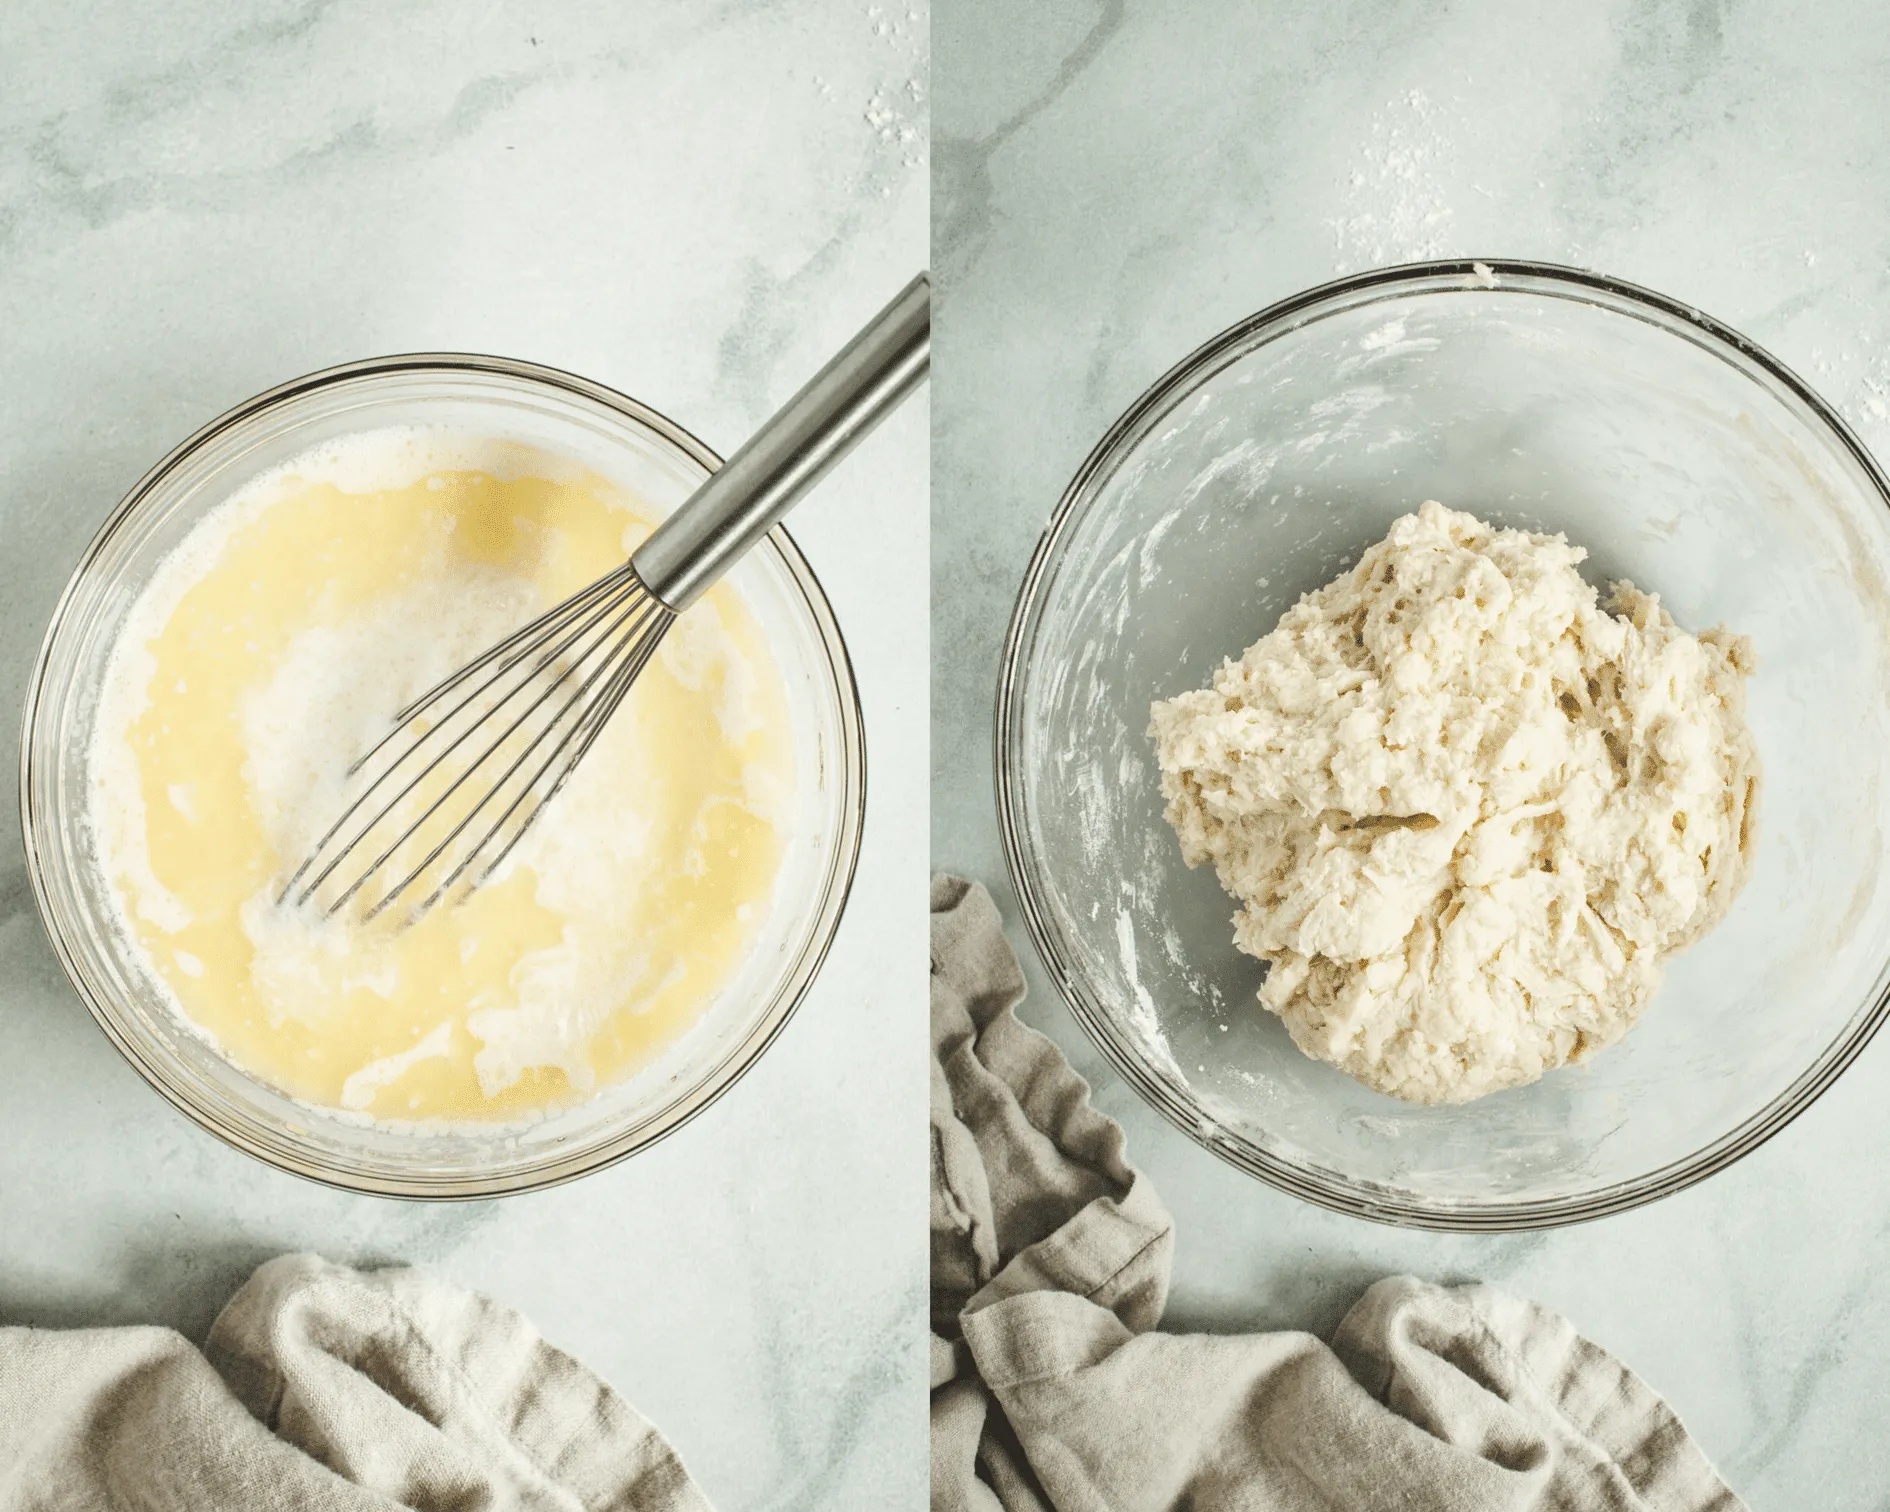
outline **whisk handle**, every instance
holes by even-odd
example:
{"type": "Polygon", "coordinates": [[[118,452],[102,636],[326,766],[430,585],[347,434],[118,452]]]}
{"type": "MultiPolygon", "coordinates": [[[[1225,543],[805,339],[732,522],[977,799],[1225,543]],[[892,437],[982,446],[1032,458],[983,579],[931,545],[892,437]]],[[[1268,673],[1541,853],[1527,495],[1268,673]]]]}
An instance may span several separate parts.
{"type": "Polygon", "coordinates": [[[647,590],[673,610],[685,610],[920,383],[929,368],[930,275],[922,272],[649,537],[632,557],[632,565],[647,590]]]}

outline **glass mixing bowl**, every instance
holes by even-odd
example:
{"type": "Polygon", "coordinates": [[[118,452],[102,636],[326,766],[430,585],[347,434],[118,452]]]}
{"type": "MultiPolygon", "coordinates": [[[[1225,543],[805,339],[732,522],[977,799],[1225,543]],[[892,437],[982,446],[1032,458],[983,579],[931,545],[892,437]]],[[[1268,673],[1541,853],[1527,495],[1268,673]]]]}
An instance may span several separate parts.
{"type": "Polygon", "coordinates": [[[1514,1229],[1577,1221],[1639,1205],[1698,1181],[1754,1148],[1808,1106],[1862,1049],[1885,1016],[1890,969],[1890,891],[1882,861],[1890,804],[1890,488],[1863,446],[1805,384],[1743,337],[1675,300],[1573,269],[1501,261],[1436,263],[1367,273],[1292,298],[1219,335],[1159,380],[1108,432],[1071,482],[1029,567],[1010,630],[997,703],[998,800],[1007,856],[1029,930],[1056,984],[1115,1067],[1148,1101],[1215,1154],[1304,1199],[1375,1220],[1448,1229],[1514,1229]],[[1166,821],[1147,729],[1150,701],[1197,686],[1429,497],[1501,524],[1562,533],[1591,553],[1584,570],[1598,586],[1622,577],[1656,593],[1687,629],[1726,624],[1756,642],[1749,715],[1765,768],[1756,865],[1728,920],[1673,964],[1639,1026],[1592,1062],[1458,1108],[1399,1104],[1302,1055],[1254,998],[1265,968],[1232,946],[1232,905],[1209,867],[1189,871],[1166,821]]]}
{"type": "Polygon", "coordinates": [[[652,1065],[573,1110],[534,1124],[422,1133],[369,1123],[304,1106],[239,1070],[183,1025],[116,924],[85,820],[89,740],[108,654],[125,616],[161,561],[203,515],[252,478],[304,451],[343,436],[386,427],[441,427],[578,463],[622,485],[663,515],[679,505],[720,462],[702,443],[656,412],[590,381],[532,364],[479,356],[427,354],[364,361],[312,375],[258,396],[208,425],[158,464],[113,512],[85,553],[54,613],[29,690],[22,753],[22,809],[29,871],[47,928],[72,981],[113,1042],[159,1091],[215,1135],[286,1170],[355,1190],[424,1199],[488,1196],[540,1187],[595,1170],[668,1134],[727,1089],[770,1043],[811,985],[835,932],[856,865],[864,811],[864,740],[857,692],[839,627],[816,579],[787,533],[778,527],[730,573],[776,656],[794,719],[797,782],[792,831],[769,913],[741,970],[696,1025],[652,1065]]]}

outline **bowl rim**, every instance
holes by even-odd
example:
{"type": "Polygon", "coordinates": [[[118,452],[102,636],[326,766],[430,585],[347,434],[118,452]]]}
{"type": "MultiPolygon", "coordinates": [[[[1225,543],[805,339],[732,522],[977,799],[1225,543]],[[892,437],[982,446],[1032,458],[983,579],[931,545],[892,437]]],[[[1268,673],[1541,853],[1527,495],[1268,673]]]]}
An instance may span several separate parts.
{"type": "Polygon", "coordinates": [[[1067,533],[1100,486],[1131,453],[1145,422],[1235,360],[1307,322],[1325,307],[1455,278],[1460,291],[1500,291],[1504,278],[1529,280],[1531,292],[1576,299],[1655,326],[1727,360],[1728,350],[1799,401],[1855,461],[1890,511],[1890,478],[1843,419],[1799,376],[1756,342],[1690,304],[1607,274],[1550,262],[1498,257],[1462,257],[1392,265],[1351,274],[1291,295],[1227,327],[1174,364],[1138,396],[1107,429],[1074,474],[1053,510],[1022,579],[1006,635],[997,685],[993,745],[995,799],[1006,866],[1032,944],[1058,993],[1113,1069],[1147,1102],[1191,1139],[1251,1176],[1316,1206],[1388,1225],[1451,1232],[1508,1232],[1564,1226],[1631,1210],[1690,1187],[1758,1148],[1808,1108],[1860,1054],[1890,1014],[1890,984],[1864,1004],[1820,1055],[1776,1097],[1701,1149],[1644,1174],[1564,1197],[1470,1204],[1429,1204],[1400,1189],[1297,1163],[1223,1131],[1141,1056],[1118,1030],[1063,948],[1028,847],[1021,751],[1026,666],[1067,533]]]}
{"type": "Polygon", "coordinates": [[[76,563],[52,611],[28,684],[22,719],[18,802],[27,869],[39,914],[67,977],[106,1036],[146,1082],[197,1125],[242,1152],[282,1171],[338,1189],[369,1195],[431,1201],[480,1200],[548,1188],[600,1170],[659,1142],[695,1118],[736,1084],[771,1046],[810,991],[832,946],[858,871],[866,810],[866,747],[864,714],[850,653],[823,586],[786,528],[777,523],[754,549],[773,552],[812,618],[840,719],[833,763],[839,770],[841,829],[821,881],[820,902],[782,984],[761,1018],[707,1078],[643,1123],[570,1151],[554,1147],[534,1162],[497,1175],[416,1176],[348,1167],[313,1152],[298,1137],[255,1118],[238,1127],[225,1119],[195,1083],[150,1055],[117,1019],[109,993],[91,980],[60,921],[45,878],[34,818],[52,806],[33,755],[51,655],[78,592],[113,536],[135,516],[154,489],[180,464],[228,430],[321,389],[398,375],[485,375],[545,388],[612,410],[713,474],[724,460],[687,429],[648,405],[592,380],[543,364],[482,353],[429,351],[370,357],[332,366],[284,382],[247,399],[197,429],[154,464],[109,512],[76,563]]]}

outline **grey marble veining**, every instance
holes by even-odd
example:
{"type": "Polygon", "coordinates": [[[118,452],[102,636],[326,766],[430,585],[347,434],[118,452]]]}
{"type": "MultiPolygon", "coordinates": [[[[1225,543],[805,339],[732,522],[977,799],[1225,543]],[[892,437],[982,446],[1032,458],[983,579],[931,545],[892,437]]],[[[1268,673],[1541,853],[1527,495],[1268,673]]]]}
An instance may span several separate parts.
{"type": "MultiPolygon", "coordinates": [[[[21,698],[47,615],[78,554],[112,504],[171,445],[231,404],[283,379],[356,356],[430,348],[489,350],[570,368],[640,397],[727,452],[927,258],[928,29],[923,3],[444,4],[444,0],[193,0],[157,7],[107,0],[84,7],[10,7],[0,25],[0,750],[16,750],[21,698]]],[[[651,1151],[573,1186],[504,1202],[437,1207],[357,1198],[282,1176],[227,1149],[170,1110],[116,1055],[65,982],[33,908],[11,805],[0,823],[0,1321],[64,1325],[159,1321],[197,1336],[256,1261],[303,1246],[355,1262],[424,1262],[504,1299],[603,1373],[668,1433],[719,1508],[918,1507],[924,1495],[922,960],[927,410],[922,395],[804,506],[792,524],[848,635],[867,713],[872,785],[864,855],[851,907],[817,989],[757,1068],[699,1120],[651,1151]]]]}
{"type": "MultiPolygon", "coordinates": [[[[935,256],[941,282],[934,399],[933,859],[991,884],[1022,944],[993,820],[989,734],[999,647],[1023,568],[1064,483],[1112,419],[1171,363],[1240,316],[1346,271],[1439,255],[1536,257],[1591,266],[1686,299],[1754,336],[1820,388],[1882,457],[1890,451],[1890,202],[1881,191],[1890,39],[1867,4],[1662,3],[1417,5],[1395,0],[1340,4],[1059,0],[1025,9],[987,0],[950,0],[936,11],[935,256]]],[[[1573,1229],[1515,1237],[1461,1238],[1393,1230],[1318,1212],[1223,1166],[1144,1106],[1104,1064],[1031,961],[1027,1015],[1066,1047],[1177,1215],[1179,1239],[1171,1327],[1329,1329],[1370,1280],[1392,1271],[1499,1283],[1562,1310],[1665,1394],[1755,1509],[1890,1506],[1880,1361],[1890,1346],[1890,1287],[1880,1262],[1890,1238],[1890,1047],[1875,1045],[1797,1124],[1732,1169],[1650,1209],[1573,1229]]]]}

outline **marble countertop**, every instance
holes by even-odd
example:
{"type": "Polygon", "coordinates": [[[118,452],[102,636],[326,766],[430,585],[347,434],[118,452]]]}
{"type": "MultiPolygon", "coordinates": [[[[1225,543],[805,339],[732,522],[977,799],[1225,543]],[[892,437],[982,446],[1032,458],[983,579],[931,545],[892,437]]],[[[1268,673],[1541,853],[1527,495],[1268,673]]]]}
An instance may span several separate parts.
{"type": "MultiPolygon", "coordinates": [[[[15,750],[25,683],[52,604],[83,547],[117,498],[178,439],[232,404],[283,379],[353,357],[419,348],[492,351],[570,368],[640,397],[726,453],[927,259],[927,42],[923,8],[794,3],[720,8],[663,0],[628,8],[409,0],[193,0],[158,8],[111,0],[95,6],[14,8],[0,59],[0,749],[15,750]]],[[[922,971],[924,939],[926,400],[921,396],[864,447],[793,521],[851,644],[867,716],[872,798],[853,902],[820,981],[780,1040],[719,1104],[662,1145],[576,1185],[497,1203],[431,1206],[353,1197],[281,1175],[225,1147],[174,1112],[119,1059],[66,982],[36,917],[11,804],[0,822],[0,1323],[159,1322],[198,1337],[253,1264],[307,1247],[348,1262],[421,1262],[505,1300],[606,1376],[667,1433],[719,1508],[917,1507],[925,1496],[922,971]]]]}
{"type": "MultiPolygon", "coordinates": [[[[1217,330],[1279,298],[1351,270],[1439,255],[1531,257],[1590,266],[1683,298],[1754,336],[1816,385],[1882,457],[1890,447],[1890,199],[1881,190],[1889,40],[1866,4],[1601,3],[1435,6],[1071,0],[1025,9],[989,0],[952,0],[935,13],[934,235],[940,294],[934,399],[933,850],[935,863],[987,881],[1026,953],[993,817],[988,736],[1000,642],[1026,561],[1064,483],[1112,419],[1163,370],[1217,330]]],[[[1880,1362],[1890,1348],[1890,1287],[1881,1268],[1890,1208],[1890,1045],[1877,1044],[1794,1126],[1728,1171],[1654,1207],[1584,1227],[1511,1237],[1454,1237],[1384,1228],[1306,1207],[1220,1163],[1143,1105],[1103,1062],[1032,962],[1027,1016],[1067,1048],[1177,1216],[1178,1250],[1170,1327],[1329,1329],[1369,1282],[1388,1272],[1499,1283],[1557,1308],[1666,1394],[1735,1487],[1758,1509],[1884,1507],[1890,1472],[1880,1362]]]]}

